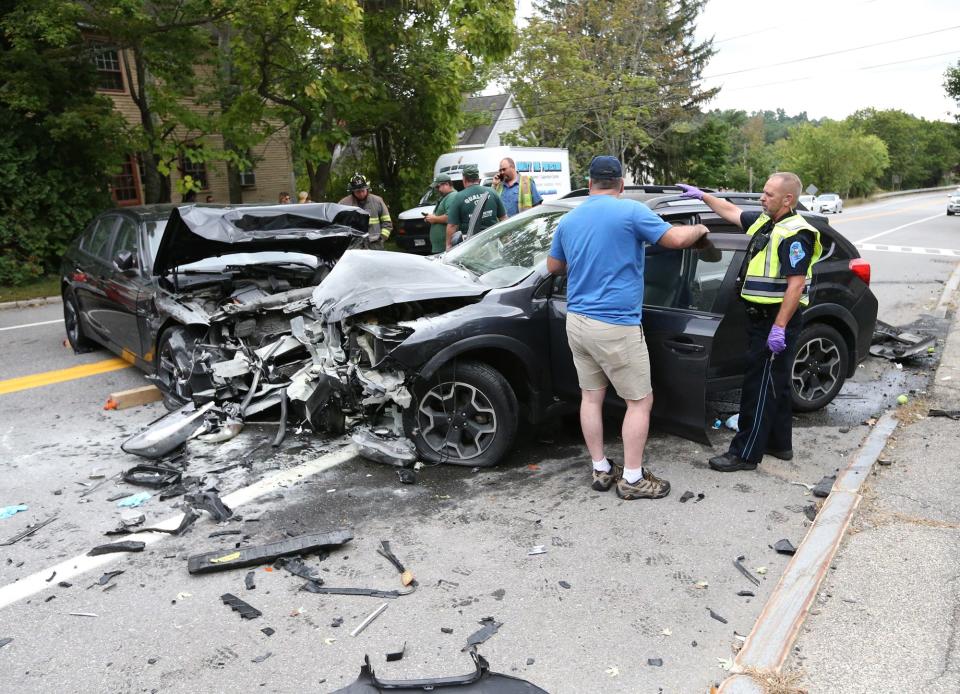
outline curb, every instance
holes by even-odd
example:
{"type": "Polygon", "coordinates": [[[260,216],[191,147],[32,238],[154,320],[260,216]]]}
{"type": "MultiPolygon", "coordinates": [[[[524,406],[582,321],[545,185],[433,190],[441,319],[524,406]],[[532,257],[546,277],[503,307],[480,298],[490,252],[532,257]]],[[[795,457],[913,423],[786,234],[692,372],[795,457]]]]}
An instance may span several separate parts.
{"type": "Polygon", "coordinates": [[[0,302],[0,310],[23,308],[33,307],[58,303],[62,303],[62,296],[51,296],[49,297],[40,297],[15,301],[4,302],[0,302]]]}
{"type": "MultiPolygon", "coordinates": [[[[845,536],[846,530],[861,499],[860,490],[897,425],[893,410],[889,410],[878,421],[855,457],[839,476],[816,518],[784,572],[734,662],[731,673],[716,690],[717,694],[763,694],[763,687],[753,678],[742,673],[751,668],[778,672],[787,658],[828,569],[845,536]]],[[[952,407],[960,403],[960,323],[955,319],[949,329],[931,389],[934,397],[941,407],[952,407]]],[[[937,308],[939,317],[944,318],[960,284],[960,263],[947,282],[937,308]]]]}

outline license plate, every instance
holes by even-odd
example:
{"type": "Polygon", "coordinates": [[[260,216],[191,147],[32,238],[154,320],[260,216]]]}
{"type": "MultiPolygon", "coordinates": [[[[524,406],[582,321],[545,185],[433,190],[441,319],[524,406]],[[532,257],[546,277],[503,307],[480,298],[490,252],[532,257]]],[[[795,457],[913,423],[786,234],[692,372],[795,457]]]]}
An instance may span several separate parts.
{"type": "Polygon", "coordinates": [[[425,246],[426,244],[426,240],[422,239],[415,239],[414,241],[414,245],[417,246],[425,246]]]}

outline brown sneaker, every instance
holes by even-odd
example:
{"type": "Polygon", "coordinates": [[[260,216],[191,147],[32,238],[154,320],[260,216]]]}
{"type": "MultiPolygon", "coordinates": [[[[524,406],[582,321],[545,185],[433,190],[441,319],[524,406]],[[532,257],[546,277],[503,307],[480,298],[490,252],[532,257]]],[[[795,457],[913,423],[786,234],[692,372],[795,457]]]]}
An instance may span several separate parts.
{"type": "Polygon", "coordinates": [[[616,492],[619,497],[624,500],[647,499],[659,499],[665,497],[670,493],[670,482],[658,478],[651,473],[648,468],[643,467],[643,478],[635,484],[631,484],[621,477],[617,482],[616,492]]]}
{"type": "Polygon", "coordinates": [[[607,459],[611,466],[611,470],[607,472],[602,472],[593,470],[592,482],[591,489],[602,492],[610,489],[613,484],[617,482],[622,478],[623,470],[623,466],[610,459],[607,459]]]}

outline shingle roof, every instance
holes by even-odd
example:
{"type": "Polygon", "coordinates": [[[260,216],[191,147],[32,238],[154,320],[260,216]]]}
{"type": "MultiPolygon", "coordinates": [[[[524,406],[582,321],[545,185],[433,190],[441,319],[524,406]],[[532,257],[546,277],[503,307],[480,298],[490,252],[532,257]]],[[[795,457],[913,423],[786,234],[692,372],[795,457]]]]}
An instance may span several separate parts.
{"type": "Polygon", "coordinates": [[[467,99],[464,108],[467,113],[477,113],[481,112],[489,114],[490,118],[488,123],[470,128],[463,133],[458,142],[458,146],[471,145],[485,145],[493,130],[494,125],[510,99],[510,94],[496,94],[498,95],[471,97],[467,99]]]}

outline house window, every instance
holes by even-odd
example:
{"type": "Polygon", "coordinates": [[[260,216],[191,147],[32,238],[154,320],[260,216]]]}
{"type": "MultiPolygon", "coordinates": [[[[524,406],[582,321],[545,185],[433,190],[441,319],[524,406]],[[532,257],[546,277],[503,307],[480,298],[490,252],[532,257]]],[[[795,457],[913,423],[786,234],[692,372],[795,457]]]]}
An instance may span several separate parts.
{"type": "Polygon", "coordinates": [[[121,171],[113,177],[111,184],[111,192],[114,202],[119,206],[140,204],[141,200],[139,178],[136,166],[133,157],[129,157],[122,165],[121,171]]]}
{"type": "Polygon", "coordinates": [[[184,177],[189,176],[198,184],[200,190],[207,190],[209,187],[205,162],[192,162],[185,156],[181,155],[180,164],[181,175],[184,177]]]}
{"type": "Polygon", "coordinates": [[[119,51],[115,48],[97,44],[94,48],[94,62],[97,73],[98,83],[98,89],[112,91],[124,91],[124,84],[119,51]]]}
{"type": "Polygon", "coordinates": [[[240,171],[239,175],[240,177],[240,183],[242,187],[254,187],[256,184],[256,177],[252,165],[247,171],[240,171]]]}

